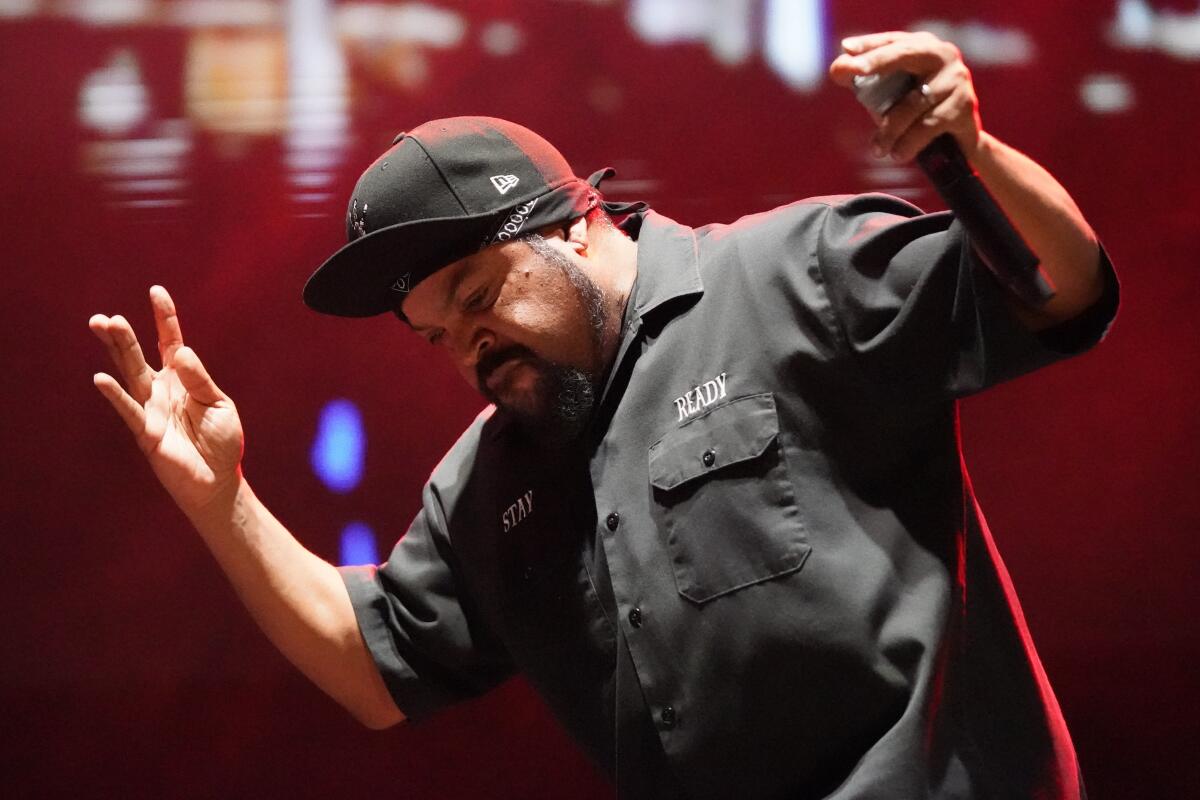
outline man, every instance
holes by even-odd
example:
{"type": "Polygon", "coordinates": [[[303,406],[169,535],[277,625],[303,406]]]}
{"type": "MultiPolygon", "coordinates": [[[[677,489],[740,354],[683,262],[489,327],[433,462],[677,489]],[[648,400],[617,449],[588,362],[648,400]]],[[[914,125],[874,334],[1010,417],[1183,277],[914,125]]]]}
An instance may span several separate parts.
{"type": "Polygon", "coordinates": [[[634,204],[607,203],[596,188],[607,172],[580,181],[550,145],[520,126],[481,117],[434,121],[405,134],[361,177],[349,206],[349,243],[311,276],[304,299],[319,311],[355,317],[393,311],[454,362],[466,381],[493,402],[433,471],[422,511],[380,568],[338,570],[305,550],[257,500],[239,470],[242,433],[234,406],[182,340],[173,302],[160,286],[151,290],[163,369],[152,371],[124,319],[94,316],[90,326],[108,346],[128,389],[101,373],[95,383],[129,425],[157,475],[196,527],[267,635],[309,677],[370,727],[421,717],[522,671],[626,797],[1081,797],[1082,789],[1069,736],[960,463],[954,399],[1092,345],[1116,312],[1117,284],[1091,230],[1068,195],[1043,169],[982,131],[969,74],[953,47],[927,34],[885,33],[849,39],[829,71],[842,86],[858,75],[906,70],[925,83],[878,121],[877,150],[906,162],[937,135],[950,132],[1042,263],[1058,294],[1043,309],[1024,308],[980,268],[957,223],[882,196],[811,199],[725,225],[688,229],[634,204]]]}

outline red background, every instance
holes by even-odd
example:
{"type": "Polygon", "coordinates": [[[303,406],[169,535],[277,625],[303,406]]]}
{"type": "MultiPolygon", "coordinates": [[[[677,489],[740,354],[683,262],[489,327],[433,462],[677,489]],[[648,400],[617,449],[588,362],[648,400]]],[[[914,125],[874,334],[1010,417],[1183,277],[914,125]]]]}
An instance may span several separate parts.
{"type": "MultiPolygon", "coordinates": [[[[426,724],[377,733],[362,729],[294,671],[255,629],[196,536],[155,483],[118,419],[91,386],[91,373],[109,367],[85,324],[92,312],[124,313],[151,339],[146,287],[162,282],[178,300],[186,338],[239,405],[248,434],[245,469],[257,492],[305,544],[334,560],[340,526],[356,518],[373,526],[385,553],[417,507],[419,483],[481,403],[390,317],[358,322],[321,318],[300,305],[299,290],[309,271],[342,241],[344,201],[359,171],[400,131],[430,117],[487,113],[521,121],[556,143],[580,173],[614,163],[660,211],[691,224],[727,219],[801,196],[876,189],[863,171],[869,122],[850,97],[828,84],[807,93],[788,89],[755,53],[741,65],[720,65],[703,43],[646,44],[631,31],[625,2],[442,3],[467,21],[458,47],[424,52],[430,77],[421,87],[396,87],[358,54],[349,56],[349,140],[326,200],[300,205],[291,201],[279,136],[233,136],[194,128],[178,206],[128,207],[104,179],[81,168],[90,143],[117,138],[80,124],[80,85],[120,47],[136,54],[151,103],[151,115],[123,137],[150,136],[156,119],[188,116],[183,79],[191,31],[161,23],[94,28],[48,12],[0,21],[0,168],[5,470],[2,516],[4,657],[0,665],[0,793],[7,797],[361,796],[539,798],[608,796],[609,790],[520,680],[426,724]],[[336,396],[359,404],[369,437],[364,481],[349,495],[333,495],[312,473],[307,459],[319,409],[336,396]],[[492,20],[512,20],[525,32],[520,50],[504,59],[483,52],[477,33],[492,20]]],[[[1093,352],[965,402],[966,451],[978,494],[1020,593],[1036,642],[1071,727],[1093,797],[1183,797],[1200,785],[1196,624],[1200,521],[1197,392],[1200,388],[1197,157],[1200,63],[1155,52],[1117,49],[1104,36],[1117,3],[917,2],[868,3],[830,0],[828,48],[846,33],[905,27],[932,17],[1022,29],[1037,47],[1029,64],[974,67],[986,127],[1048,166],[1072,192],[1111,252],[1124,282],[1124,306],[1109,340],[1093,352]],[[1125,113],[1097,116],[1079,104],[1079,82],[1094,71],[1121,74],[1134,91],[1135,105],[1125,113]]]]}

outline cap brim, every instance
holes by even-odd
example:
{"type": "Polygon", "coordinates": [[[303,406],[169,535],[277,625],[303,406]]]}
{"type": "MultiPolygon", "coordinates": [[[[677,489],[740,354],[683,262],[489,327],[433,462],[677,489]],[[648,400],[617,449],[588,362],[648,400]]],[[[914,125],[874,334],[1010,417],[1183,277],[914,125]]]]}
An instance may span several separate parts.
{"type": "Polygon", "coordinates": [[[477,251],[496,225],[494,212],[482,215],[415,221],[380,229],[345,245],[324,262],[309,278],[303,290],[303,301],[313,310],[327,314],[346,317],[369,317],[394,310],[408,293],[392,288],[406,276],[409,290],[426,277],[449,264],[477,251]]]}

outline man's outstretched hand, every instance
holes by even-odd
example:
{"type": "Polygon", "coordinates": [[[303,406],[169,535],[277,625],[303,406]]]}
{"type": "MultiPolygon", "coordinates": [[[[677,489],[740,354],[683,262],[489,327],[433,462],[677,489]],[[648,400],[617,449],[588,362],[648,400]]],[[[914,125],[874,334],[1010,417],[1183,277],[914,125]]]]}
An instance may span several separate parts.
{"type": "Polygon", "coordinates": [[[873,139],[876,155],[907,163],[942,133],[952,135],[975,172],[1039,260],[1057,294],[1046,306],[1035,310],[1014,299],[1010,302],[1014,313],[1030,330],[1043,330],[1079,315],[1099,300],[1106,285],[1096,236],[1070,195],[1042,166],[983,130],[973,81],[957,47],[927,32],[892,32],[849,37],[842,42],[844,52],[832,62],[828,71],[834,83],[852,89],[855,77],[904,71],[915,77],[919,85],[880,117],[872,112],[877,126],[873,139]]]}
{"type": "Polygon", "coordinates": [[[881,117],[875,116],[877,127],[872,143],[877,157],[889,156],[898,162],[909,162],[927,145],[944,132],[952,134],[968,159],[972,159],[979,145],[982,133],[977,99],[970,72],[964,63],[957,47],[926,32],[893,31],[850,37],[841,42],[844,52],[831,63],[828,73],[836,84],[851,89],[855,77],[904,71],[916,77],[925,91],[913,90],[881,117]]]}
{"type": "Polygon", "coordinates": [[[94,375],[94,384],[126,423],[159,480],[188,516],[201,512],[216,498],[234,493],[240,478],[239,466],[243,445],[243,430],[233,401],[215,385],[196,353],[184,345],[174,302],[162,286],[151,287],[150,298],[156,325],[161,366],[157,371],[148,366],[134,331],[124,317],[96,314],[89,321],[90,330],[104,343],[125,385],[104,372],[94,375]]]}

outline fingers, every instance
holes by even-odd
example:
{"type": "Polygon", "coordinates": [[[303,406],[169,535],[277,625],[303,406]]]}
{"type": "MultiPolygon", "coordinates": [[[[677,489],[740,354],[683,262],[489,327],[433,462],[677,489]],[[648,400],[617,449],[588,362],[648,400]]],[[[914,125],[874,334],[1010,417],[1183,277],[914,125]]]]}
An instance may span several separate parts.
{"type": "Polygon", "coordinates": [[[927,40],[923,34],[910,34],[909,38],[892,42],[858,54],[841,54],[830,64],[830,77],[841,86],[851,86],[855,77],[873,74],[885,74],[898,71],[904,71],[919,76],[931,76],[936,74],[946,65],[959,59],[958,52],[954,45],[938,40],[927,40]]]}
{"type": "Polygon", "coordinates": [[[850,88],[855,77],[878,73],[883,74],[898,71],[905,71],[918,76],[933,76],[945,65],[961,60],[961,55],[954,45],[925,32],[914,33],[894,31],[847,38],[841,43],[845,52],[831,63],[829,73],[832,80],[839,85],[850,88]]]}
{"type": "Polygon", "coordinates": [[[973,95],[968,85],[961,84],[953,88],[948,97],[919,118],[914,124],[910,125],[891,147],[891,156],[895,161],[903,163],[910,161],[937,137],[944,133],[952,133],[965,153],[970,153],[978,136],[978,124],[973,95]]]}
{"type": "Polygon", "coordinates": [[[869,51],[893,42],[903,37],[912,35],[905,32],[893,31],[847,38],[842,41],[843,54],[839,55],[830,65],[828,72],[834,83],[845,88],[852,88],[854,77],[866,75],[872,73],[871,62],[863,54],[869,51]]]}
{"type": "Polygon", "coordinates": [[[144,406],[144,435],[147,441],[154,443],[161,441],[165,435],[168,427],[171,413],[171,393],[166,381],[160,380],[152,382],[150,397],[144,406]]]}
{"type": "Polygon", "coordinates": [[[144,355],[131,327],[125,318],[119,315],[110,318],[98,313],[89,319],[89,327],[106,348],[112,361],[119,371],[133,399],[139,403],[143,403],[150,397],[150,386],[154,373],[145,360],[144,355]]]}
{"type": "Polygon", "coordinates": [[[852,88],[855,77],[875,74],[884,75],[896,72],[906,72],[916,77],[926,90],[910,92],[881,116],[871,112],[878,128],[873,138],[873,149],[877,157],[889,157],[899,162],[909,162],[927,145],[944,132],[953,134],[968,157],[978,141],[981,126],[971,77],[956,46],[926,32],[891,31],[847,38],[841,43],[845,52],[830,64],[830,77],[838,84],[852,88]]]}
{"type": "Polygon", "coordinates": [[[158,345],[163,367],[172,366],[174,357],[179,348],[183,346],[183,340],[180,326],[174,302],[164,287],[156,285],[150,288],[150,298],[153,310],[158,338],[158,345]]]}
{"type": "Polygon", "coordinates": [[[200,359],[190,347],[182,346],[174,354],[175,370],[190,398],[206,406],[210,406],[227,399],[223,392],[219,389],[209,375],[200,359]]]}
{"type": "Polygon", "coordinates": [[[93,383],[100,392],[110,403],[131,431],[139,438],[145,432],[145,416],[142,406],[125,392],[114,378],[105,373],[98,373],[93,376],[93,383]]]}
{"type": "Polygon", "coordinates": [[[894,42],[899,39],[913,35],[905,31],[889,31],[848,37],[842,40],[841,45],[847,53],[854,55],[894,42]]]}
{"type": "Polygon", "coordinates": [[[877,119],[877,129],[872,138],[872,149],[877,159],[891,156],[895,144],[910,128],[929,112],[936,103],[932,85],[926,84],[929,89],[928,94],[922,92],[920,88],[910,91],[890,108],[887,113],[877,119]]]}
{"type": "Polygon", "coordinates": [[[952,107],[945,104],[949,101],[954,105],[968,98],[955,93],[959,85],[957,74],[944,70],[927,83],[908,93],[890,109],[877,123],[878,127],[872,142],[875,155],[880,158],[891,156],[897,160],[905,160],[914,156],[919,150],[904,154],[907,158],[896,152],[896,144],[911,132],[919,138],[919,132],[957,115],[952,113],[952,107]]]}

